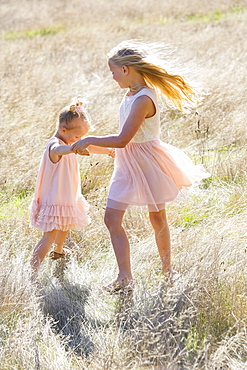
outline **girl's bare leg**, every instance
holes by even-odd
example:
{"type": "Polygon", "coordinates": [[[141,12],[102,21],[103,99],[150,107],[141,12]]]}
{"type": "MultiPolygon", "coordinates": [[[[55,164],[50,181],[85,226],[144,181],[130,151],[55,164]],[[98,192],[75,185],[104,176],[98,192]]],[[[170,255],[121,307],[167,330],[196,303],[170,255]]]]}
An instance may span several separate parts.
{"type": "Polygon", "coordinates": [[[115,254],[118,265],[119,272],[118,277],[116,281],[120,281],[126,278],[132,280],[131,266],[130,261],[130,247],[128,239],[124,229],[122,225],[122,222],[125,211],[118,210],[111,208],[107,208],[105,214],[105,223],[110,233],[111,240],[115,254]]]}
{"type": "Polygon", "coordinates": [[[53,250],[58,253],[61,254],[63,253],[63,245],[66,238],[68,234],[68,231],[64,231],[58,230],[57,233],[54,244],[55,244],[53,250]]]}
{"type": "Polygon", "coordinates": [[[149,212],[149,214],[150,220],[155,232],[155,236],[156,242],[161,260],[162,260],[162,270],[165,274],[171,272],[171,257],[170,234],[169,227],[168,225],[166,216],[166,212],[164,209],[157,212],[149,212]]]}
{"type": "Polygon", "coordinates": [[[45,232],[44,231],[43,236],[41,239],[34,248],[32,257],[31,262],[31,266],[33,273],[33,275],[36,275],[41,263],[45,257],[49,250],[53,242],[56,240],[57,230],[51,230],[53,231],[45,232]]]}

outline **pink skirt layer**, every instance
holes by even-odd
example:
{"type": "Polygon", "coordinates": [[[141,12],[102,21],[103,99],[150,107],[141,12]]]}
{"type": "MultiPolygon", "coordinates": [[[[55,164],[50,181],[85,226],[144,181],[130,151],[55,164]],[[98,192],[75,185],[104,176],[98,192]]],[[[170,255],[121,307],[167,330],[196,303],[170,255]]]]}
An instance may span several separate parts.
{"type": "Polygon", "coordinates": [[[80,230],[89,224],[90,220],[89,216],[87,214],[89,206],[85,199],[82,197],[78,199],[78,200],[75,206],[61,205],[49,205],[40,203],[34,200],[31,205],[31,215],[30,226],[38,229],[44,232],[52,231],[54,229],[63,231],[74,230],[80,230]]]}
{"type": "Polygon", "coordinates": [[[175,147],[158,140],[141,143],[129,143],[123,148],[116,150],[115,168],[112,178],[108,196],[107,207],[121,210],[125,210],[128,205],[148,206],[150,212],[157,212],[165,207],[165,203],[174,200],[182,188],[189,187],[196,184],[200,184],[201,180],[210,176],[201,165],[194,165],[190,158],[181,150],[175,147]]]}

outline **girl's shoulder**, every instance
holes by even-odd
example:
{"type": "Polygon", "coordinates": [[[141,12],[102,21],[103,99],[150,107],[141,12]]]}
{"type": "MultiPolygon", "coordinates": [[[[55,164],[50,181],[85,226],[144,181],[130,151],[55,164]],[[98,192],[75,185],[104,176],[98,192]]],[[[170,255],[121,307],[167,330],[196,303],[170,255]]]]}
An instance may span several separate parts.
{"type": "Polygon", "coordinates": [[[140,89],[140,93],[144,93],[144,94],[148,92],[149,93],[156,94],[156,90],[154,88],[148,87],[144,87],[141,91],[140,89]]]}
{"type": "Polygon", "coordinates": [[[157,98],[156,92],[155,89],[147,87],[146,87],[144,88],[134,95],[130,96],[131,97],[127,96],[125,97],[130,98],[134,99],[133,100],[133,101],[137,99],[138,97],[143,96],[147,96],[149,97],[156,102],[157,98]]]}
{"type": "Polygon", "coordinates": [[[157,100],[157,97],[155,89],[147,87],[144,88],[140,90],[140,91],[133,95],[127,95],[127,93],[125,94],[123,98],[122,103],[126,102],[128,105],[128,103],[133,104],[136,99],[142,96],[147,96],[152,99],[156,104],[157,100]]]}
{"type": "Polygon", "coordinates": [[[58,141],[58,137],[57,139],[55,136],[50,138],[46,141],[45,149],[48,150],[49,150],[52,145],[59,143],[58,141]]]}
{"type": "Polygon", "coordinates": [[[155,89],[151,88],[147,88],[149,87],[145,88],[144,88],[139,92],[135,95],[136,97],[137,98],[141,96],[147,96],[152,100],[156,107],[157,105],[158,107],[157,96],[155,89]]]}
{"type": "Polygon", "coordinates": [[[125,95],[126,98],[136,98],[142,95],[156,95],[156,92],[154,88],[144,87],[142,89],[133,95],[128,95],[128,91],[125,95]]]}
{"type": "Polygon", "coordinates": [[[147,88],[149,87],[145,88],[147,87],[143,88],[140,92],[140,95],[146,95],[151,97],[155,97],[156,99],[156,92],[154,88],[147,88]]]}
{"type": "Polygon", "coordinates": [[[49,147],[53,144],[57,144],[61,145],[65,144],[62,140],[55,136],[54,136],[50,138],[49,138],[47,142],[46,147],[49,147]]]}
{"type": "Polygon", "coordinates": [[[54,136],[52,137],[50,137],[47,141],[47,143],[56,142],[58,142],[58,138],[54,136]]]}

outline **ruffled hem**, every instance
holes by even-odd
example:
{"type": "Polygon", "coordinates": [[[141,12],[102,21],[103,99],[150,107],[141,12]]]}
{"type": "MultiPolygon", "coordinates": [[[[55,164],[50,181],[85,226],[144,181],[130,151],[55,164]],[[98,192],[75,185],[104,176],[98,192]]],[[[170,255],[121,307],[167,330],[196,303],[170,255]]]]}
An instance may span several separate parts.
{"type": "Polygon", "coordinates": [[[30,207],[31,208],[30,221],[30,226],[38,229],[44,232],[52,231],[54,229],[63,231],[74,230],[80,230],[86,226],[90,223],[90,218],[87,213],[89,209],[89,205],[84,198],[80,198],[75,206],[59,205],[49,205],[40,203],[39,201],[33,200],[30,207]]]}
{"type": "Polygon", "coordinates": [[[164,143],[159,140],[154,140],[142,143],[130,143],[123,148],[116,150],[116,154],[115,167],[110,186],[108,198],[108,207],[119,209],[126,209],[126,205],[148,206],[151,211],[160,211],[160,206],[175,199],[181,189],[193,186],[198,184],[205,178],[210,176],[201,165],[194,165],[190,158],[180,149],[168,144],[164,143]]]}

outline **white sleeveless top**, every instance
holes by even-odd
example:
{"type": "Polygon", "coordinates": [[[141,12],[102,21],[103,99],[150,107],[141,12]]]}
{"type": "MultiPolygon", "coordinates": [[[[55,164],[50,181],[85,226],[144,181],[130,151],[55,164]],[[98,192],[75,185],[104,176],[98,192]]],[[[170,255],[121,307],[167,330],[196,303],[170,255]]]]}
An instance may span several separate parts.
{"type": "Polygon", "coordinates": [[[165,208],[165,203],[171,201],[176,198],[181,188],[188,187],[204,178],[208,177],[208,174],[198,166],[195,166],[187,155],[177,148],[171,145],[163,143],[159,138],[159,125],[160,127],[159,112],[155,90],[149,88],[145,88],[133,96],[125,96],[120,107],[120,129],[123,127],[130,112],[133,102],[140,96],[145,95],[151,98],[154,103],[157,111],[153,117],[145,119],[131,141],[124,148],[116,148],[116,156],[114,164],[114,171],[112,177],[108,196],[107,207],[124,211],[129,205],[148,206],[150,212],[158,212],[165,208]]]}
{"type": "Polygon", "coordinates": [[[130,96],[125,95],[121,103],[120,108],[120,121],[119,125],[121,129],[126,121],[130,113],[132,105],[137,98],[143,95],[150,97],[154,104],[156,109],[156,113],[151,117],[144,120],[137,132],[131,140],[130,142],[135,143],[140,143],[159,139],[160,133],[160,116],[156,93],[154,89],[148,88],[144,88],[134,95],[130,96]]]}

